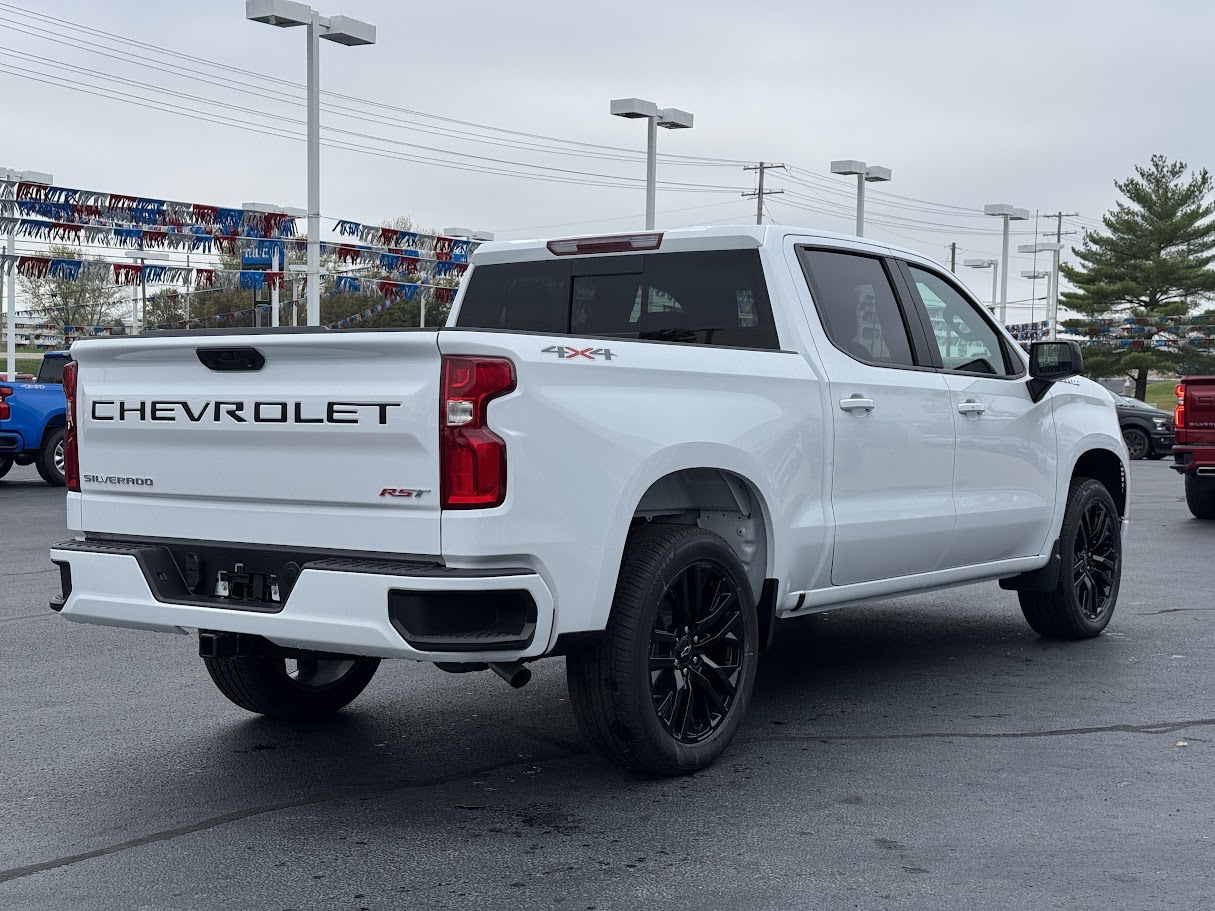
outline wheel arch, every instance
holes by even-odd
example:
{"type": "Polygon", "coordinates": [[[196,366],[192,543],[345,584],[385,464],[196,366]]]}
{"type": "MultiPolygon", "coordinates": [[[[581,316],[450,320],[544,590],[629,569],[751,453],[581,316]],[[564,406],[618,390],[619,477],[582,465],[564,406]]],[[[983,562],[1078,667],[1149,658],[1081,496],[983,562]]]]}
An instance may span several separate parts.
{"type": "Polygon", "coordinates": [[[1122,458],[1112,450],[1101,448],[1092,448],[1081,453],[1074,464],[1071,475],[1072,480],[1081,477],[1090,478],[1103,484],[1109,492],[1115,503],[1120,517],[1125,518],[1127,503],[1127,473],[1122,458]]]}
{"type": "Polygon", "coordinates": [[[66,416],[65,412],[60,412],[51,416],[44,427],[39,443],[39,448],[46,443],[49,436],[57,430],[64,428],[66,425],[66,416]]]}
{"type": "Polygon", "coordinates": [[[742,562],[757,601],[761,598],[765,580],[771,577],[773,557],[771,512],[765,497],[751,478],[732,469],[709,465],[697,465],[673,470],[653,480],[637,500],[629,523],[630,527],[641,522],[696,525],[713,532],[726,541],[742,562]]]}

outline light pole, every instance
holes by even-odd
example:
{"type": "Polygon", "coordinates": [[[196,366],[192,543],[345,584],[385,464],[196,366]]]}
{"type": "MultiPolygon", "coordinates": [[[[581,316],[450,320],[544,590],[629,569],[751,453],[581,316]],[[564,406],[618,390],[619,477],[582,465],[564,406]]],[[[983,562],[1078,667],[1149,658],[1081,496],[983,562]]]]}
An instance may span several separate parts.
{"type": "Polygon", "coordinates": [[[280,27],[307,26],[307,324],[314,327],[320,324],[320,108],[319,38],[323,38],[341,44],[351,46],[375,44],[376,26],[345,16],[322,17],[308,5],[294,0],[246,0],[246,19],[280,27]]]}
{"type": "Polygon", "coordinates": [[[868,166],[865,162],[853,160],[838,160],[831,162],[830,166],[832,174],[847,175],[855,175],[857,179],[856,236],[863,237],[864,221],[865,183],[870,182],[884,182],[892,180],[892,171],[888,168],[877,166],[868,166]]]}
{"type": "Polygon", "coordinates": [[[1033,254],[1043,252],[1052,252],[1052,262],[1051,279],[1048,289],[1048,327],[1050,340],[1055,340],[1057,336],[1057,317],[1061,251],[1064,244],[1051,242],[1018,246],[1018,252],[1033,254]]]}
{"type": "MultiPolygon", "coordinates": [[[[1051,273],[1047,270],[1023,270],[1020,274],[1023,279],[1027,279],[1035,282],[1044,278],[1048,279],[1047,297],[1048,303],[1048,314],[1049,310],[1050,279],[1051,273]]],[[[1031,307],[1030,322],[1034,322],[1036,313],[1035,309],[1036,305],[1036,288],[1031,293],[1030,303],[1031,307]]]]}
{"type": "MultiPolygon", "coordinates": [[[[16,263],[14,259],[7,277],[7,311],[6,374],[9,382],[15,382],[16,377],[15,360],[15,320],[16,314],[15,291],[16,263]]],[[[53,184],[53,178],[50,174],[28,170],[24,171],[2,168],[0,172],[0,179],[10,182],[20,182],[47,185],[53,184]]],[[[5,252],[10,255],[15,255],[15,228],[11,221],[7,236],[5,252]]],[[[9,203],[9,216],[15,216],[15,205],[16,191],[14,187],[12,199],[9,203]]]]}
{"type": "Polygon", "coordinates": [[[967,267],[984,269],[988,268],[992,268],[992,291],[990,309],[994,316],[997,304],[996,301],[999,260],[993,259],[966,259],[963,264],[967,267]]]}
{"type": "Polygon", "coordinates": [[[688,129],[693,127],[693,114],[679,109],[671,108],[659,109],[655,103],[636,98],[613,99],[610,103],[610,111],[612,115],[630,119],[647,118],[646,225],[646,230],[652,230],[655,226],[656,167],[656,155],[657,127],[668,129],[688,129]]]}
{"type": "Polygon", "coordinates": [[[1029,216],[1028,210],[1011,206],[1007,204],[989,204],[984,206],[984,214],[991,216],[998,216],[1003,218],[1003,233],[1001,263],[1001,292],[999,317],[1001,324],[1006,324],[1009,246],[1010,222],[1017,220],[1027,220],[1029,216]]]}

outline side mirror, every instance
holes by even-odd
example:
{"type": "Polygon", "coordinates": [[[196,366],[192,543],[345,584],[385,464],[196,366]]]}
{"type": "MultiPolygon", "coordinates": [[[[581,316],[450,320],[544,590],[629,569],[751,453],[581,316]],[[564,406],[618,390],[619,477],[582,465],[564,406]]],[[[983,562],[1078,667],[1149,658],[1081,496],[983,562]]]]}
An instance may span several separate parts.
{"type": "Polygon", "coordinates": [[[1083,358],[1079,342],[1069,341],[1045,341],[1032,343],[1030,348],[1029,385],[1031,396],[1034,402],[1040,401],[1053,382],[1083,374],[1083,358]]]}

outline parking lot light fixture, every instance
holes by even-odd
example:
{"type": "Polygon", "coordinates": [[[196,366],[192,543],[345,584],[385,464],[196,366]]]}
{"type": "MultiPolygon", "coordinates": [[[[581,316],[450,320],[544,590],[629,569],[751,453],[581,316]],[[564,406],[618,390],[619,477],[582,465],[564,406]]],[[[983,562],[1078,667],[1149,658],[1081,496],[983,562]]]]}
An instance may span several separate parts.
{"type": "Polygon", "coordinates": [[[610,103],[610,114],[628,119],[647,119],[646,230],[652,230],[655,225],[657,127],[668,129],[689,129],[693,127],[694,115],[681,109],[671,108],[660,109],[655,103],[637,98],[613,99],[610,103]]]}
{"type": "Polygon", "coordinates": [[[963,265],[967,267],[983,269],[992,268],[992,287],[991,302],[988,309],[994,314],[996,313],[997,304],[996,299],[999,270],[998,271],[999,260],[995,259],[965,259],[963,265]]]}
{"type": "Polygon", "coordinates": [[[1003,219],[1003,233],[1001,263],[1001,291],[999,317],[1001,323],[1006,323],[1007,315],[1007,297],[1010,221],[1028,220],[1029,214],[1027,209],[1013,207],[1008,204],[989,204],[984,207],[984,215],[1000,217],[1003,219]]]}
{"type": "Polygon", "coordinates": [[[873,165],[867,165],[864,161],[850,160],[837,160],[830,163],[831,173],[841,175],[853,175],[857,176],[856,236],[863,237],[864,225],[865,184],[869,182],[889,182],[892,178],[892,173],[889,168],[873,165]]]}
{"type": "Polygon", "coordinates": [[[320,107],[319,38],[348,46],[370,45],[376,43],[376,30],[374,25],[346,16],[323,17],[308,5],[294,0],[246,0],[246,19],[282,28],[306,26],[307,36],[307,325],[320,325],[320,107]]]}
{"type": "Polygon", "coordinates": [[[1052,261],[1051,280],[1048,286],[1048,309],[1049,339],[1054,340],[1057,336],[1058,300],[1060,272],[1060,258],[1063,244],[1056,242],[1045,242],[1018,246],[1018,252],[1032,254],[1046,252],[1052,253],[1052,261]]]}

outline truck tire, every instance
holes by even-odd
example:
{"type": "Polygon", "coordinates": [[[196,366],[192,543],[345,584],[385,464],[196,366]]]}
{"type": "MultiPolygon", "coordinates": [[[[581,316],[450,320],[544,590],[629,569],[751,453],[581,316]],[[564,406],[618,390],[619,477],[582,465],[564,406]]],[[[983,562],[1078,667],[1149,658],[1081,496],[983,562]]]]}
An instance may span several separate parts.
{"type": "Polygon", "coordinates": [[[1123,428],[1122,434],[1128,453],[1129,458],[1133,460],[1141,460],[1148,456],[1151,450],[1150,440],[1147,434],[1141,429],[1134,427],[1123,428]]]}
{"type": "Polygon", "coordinates": [[[1215,479],[1200,477],[1194,474],[1185,474],[1185,490],[1187,505],[1192,514],[1195,518],[1207,520],[1215,518],[1215,479]]]}
{"type": "Polygon", "coordinates": [[[1096,637],[1108,625],[1115,607],[1120,584],[1121,564],[1121,520],[1111,495],[1101,483],[1093,479],[1077,478],[1072,481],[1060,535],[1060,567],[1056,589],[1049,592],[1019,592],[1020,605],[1026,620],[1034,631],[1048,638],[1077,639],[1096,637]]]}
{"type": "Polygon", "coordinates": [[[758,625],[753,594],[744,567],[728,544],[717,535],[695,526],[644,525],[632,529],[626,544],[608,625],[601,640],[590,648],[567,657],[567,680],[577,721],[589,741],[608,758],[631,771],[653,776],[688,774],[709,765],[724,751],[743,719],[754,683],[758,656],[758,625]]]}
{"type": "Polygon", "coordinates": [[[47,434],[38,453],[36,460],[36,465],[38,473],[47,484],[57,487],[65,486],[66,482],[64,471],[64,449],[63,445],[64,429],[59,428],[47,434]]]}
{"type": "Polygon", "coordinates": [[[13,460],[8,457],[0,457],[0,478],[3,478],[10,470],[13,464],[13,460]]]}
{"type": "Polygon", "coordinates": [[[380,658],[363,658],[340,660],[285,659],[281,657],[203,658],[210,676],[221,693],[238,706],[251,712],[277,718],[306,719],[333,714],[351,702],[365,689],[377,670],[380,658]]]}

